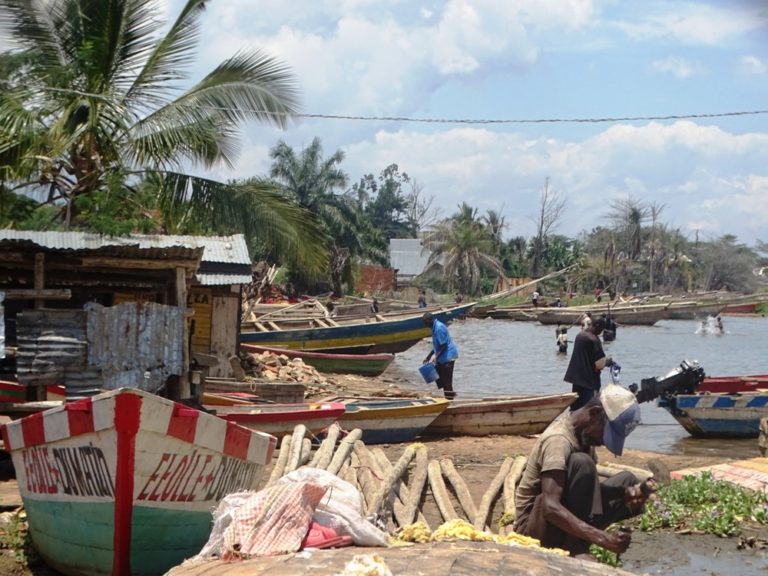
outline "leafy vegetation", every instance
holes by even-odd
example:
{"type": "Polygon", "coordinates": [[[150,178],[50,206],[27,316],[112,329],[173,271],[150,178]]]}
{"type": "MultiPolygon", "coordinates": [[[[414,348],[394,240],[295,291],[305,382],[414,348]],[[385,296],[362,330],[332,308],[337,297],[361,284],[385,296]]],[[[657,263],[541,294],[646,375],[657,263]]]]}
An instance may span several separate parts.
{"type": "Polygon", "coordinates": [[[646,531],[665,529],[679,530],[686,528],[705,533],[709,533],[724,537],[738,535],[744,522],[750,521],[768,525],[768,495],[748,490],[727,482],[715,480],[709,472],[697,476],[688,476],[661,488],[657,493],[657,498],[647,504],[645,512],[638,520],[639,528],[646,531]]]}

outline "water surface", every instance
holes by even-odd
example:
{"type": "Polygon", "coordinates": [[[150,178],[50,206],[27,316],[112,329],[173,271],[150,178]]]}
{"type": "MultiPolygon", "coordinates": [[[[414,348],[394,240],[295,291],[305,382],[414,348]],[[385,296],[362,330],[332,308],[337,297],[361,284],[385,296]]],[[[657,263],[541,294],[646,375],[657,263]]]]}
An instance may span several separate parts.
{"type": "MultiPolygon", "coordinates": [[[[570,384],[562,382],[569,358],[556,353],[555,326],[545,326],[537,323],[487,319],[469,319],[452,323],[449,329],[459,349],[460,357],[455,366],[454,388],[462,398],[515,394],[543,394],[570,391],[570,384]]],[[[604,343],[605,352],[622,366],[620,381],[625,385],[648,377],[663,376],[677,367],[683,360],[698,361],[708,376],[768,373],[764,341],[768,333],[768,317],[725,317],[723,334],[700,333],[700,321],[664,320],[651,327],[637,326],[619,327],[616,341],[604,343]]],[[[653,402],[641,405],[643,422],[627,441],[627,447],[668,453],[737,457],[758,456],[756,440],[733,440],[693,439],[668,413],[653,402]]],[[[432,346],[427,338],[407,351],[399,354],[387,373],[407,380],[412,387],[427,391],[435,391],[436,387],[423,384],[417,369],[432,346]]],[[[579,330],[574,327],[569,332],[570,339],[574,339],[579,330]]],[[[611,377],[604,370],[603,383],[611,377]]]]}

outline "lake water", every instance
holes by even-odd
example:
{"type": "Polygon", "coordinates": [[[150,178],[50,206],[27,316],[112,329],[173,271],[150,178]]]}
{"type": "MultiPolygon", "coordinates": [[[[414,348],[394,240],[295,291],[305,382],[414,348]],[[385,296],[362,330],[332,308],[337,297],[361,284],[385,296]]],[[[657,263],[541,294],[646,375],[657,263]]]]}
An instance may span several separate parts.
{"type": "MultiPolygon", "coordinates": [[[[573,345],[567,356],[557,355],[554,326],[544,326],[537,323],[487,319],[468,319],[450,324],[449,329],[461,355],[455,366],[454,388],[462,398],[515,394],[543,394],[569,392],[572,386],[562,381],[573,345]]],[[[650,377],[663,376],[680,365],[683,360],[698,361],[708,376],[768,373],[765,339],[768,334],[768,318],[725,316],[724,321],[725,334],[702,333],[698,321],[664,320],[651,327],[637,326],[620,326],[616,341],[604,343],[604,350],[621,365],[620,382],[625,385],[650,377]]],[[[643,423],[627,439],[626,447],[657,452],[746,458],[758,455],[756,439],[740,440],[694,439],[664,410],[649,402],[641,405],[643,423]]],[[[426,339],[407,351],[397,355],[387,374],[407,381],[408,385],[424,391],[437,391],[436,387],[424,384],[417,370],[432,345],[426,339]]],[[[574,327],[569,330],[569,339],[574,339],[579,330],[574,327]]],[[[603,374],[603,383],[611,379],[606,369],[603,374]]]]}

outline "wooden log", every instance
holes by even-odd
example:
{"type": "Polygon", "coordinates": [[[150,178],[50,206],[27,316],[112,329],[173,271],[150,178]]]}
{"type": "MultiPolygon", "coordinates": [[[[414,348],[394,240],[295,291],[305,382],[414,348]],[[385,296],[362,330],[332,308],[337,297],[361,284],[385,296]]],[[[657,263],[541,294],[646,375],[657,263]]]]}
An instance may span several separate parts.
{"type": "Polygon", "coordinates": [[[298,467],[301,456],[303,440],[306,434],[306,426],[303,424],[299,424],[295,426],[290,445],[290,451],[287,463],[283,474],[287,474],[297,469],[298,467]]]}
{"type": "Polygon", "coordinates": [[[310,462],[310,466],[322,469],[326,469],[330,463],[333,456],[333,452],[341,430],[340,425],[335,421],[327,430],[326,437],[323,441],[310,462]]]}
{"type": "Polygon", "coordinates": [[[431,460],[428,465],[428,477],[431,490],[444,522],[459,518],[451,502],[450,497],[443,479],[440,464],[437,460],[431,460]]]}
{"type": "Polygon", "coordinates": [[[454,491],[466,517],[471,523],[477,515],[477,510],[471,495],[465,482],[456,469],[451,458],[443,458],[439,461],[442,473],[449,481],[454,491]]]}
{"type": "Polygon", "coordinates": [[[341,468],[342,464],[346,461],[353,449],[354,443],[362,437],[362,430],[358,429],[354,429],[341,441],[327,469],[327,470],[333,474],[337,474],[341,468]]]}
{"type": "Polygon", "coordinates": [[[354,443],[354,452],[359,459],[360,463],[357,473],[358,480],[364,499],[367,511],[373,501],[377,488],[383,480],[383,474],[380,470],[377,463],[364,442],[359,440],[354,443]]]}
{"type": "Polygon", "coordinates": [[[302,441],[301,452],[298,467],[308,464],[312,453],[312,440],[305,437],[302,441]]]}
{"type": "Polygon", "coordinates": [[[511,527],[516,518],[516,510],[515,495],[516,487],[525,469],[528,459],[526,456],[517,456],[514,461],[509,472],[504,481],[503,489],[504,511],[503,515],[499,522],[499,534],[505,534],[511,531],[511,527]]]}
{"type": "Polygon", "coordinates": [[[389,499],[390,493],[394,490],[396,485],[404,474],[415,455],[415,448],[412,446],[408,446],[403,453],[396,464],[388,472],[385,467],[381,467],[381,462],[379,462],[380,466],[385,474],[383,481],[374,494],[370,505],[366,511],[368,515],[379,512],[385,501],[389,499]]]}
{"type": "MultiPolygon", "coordinates": [[[[398,527],[402,527],[410,523],[405,517],[405,511],[406,503],[410,498],[410,491],[405,482],[401,479],[396,485],[395,489],[394,510],[394,517],[398,527]]],[[[392,467],[391,463],[384,452],[379,446],[371,450],[384,472],[387,474],[392,467]]],[[[423,514],[417,509],[416,519],[425,524],[429,529],[429,524],[423,514]]]]}
{"type": "Polygon", "coordinates": [[[346,460],[339,471],[338,476],[359,490],[356,471],[359,465],[359,461],[353,452],[350,459],[346,460]]]}
{"type": "Polygon", "coordinates": [[[240,359],[237,355],[234,355],[229,358],[229,362],[233,372],[234,377],[236,381],[241,382],[245,381],[246,377],[245,371],[243,370],[240,359]]]}
{"type": "Polygon", "coordinates": [[[479,530],[486,530],[488,526],[487,521],[493,502],[497,496],[503,485],[504,480],[509,473],[514,460],[513,458],[509,457],[504,460],[499,471],[484,494],[478,508],[478,513],[473,522],[474,527],[479,530]]]}
{"type": "Polygon", "coordinates": [[[266,485],[267,487],[271,486],[281,478],[284,472],[289,456],[291,445],[291,435],[286,434],[281,441],[278,454],[278,458],[276,462],[266,485]]]}
{"type": "Polygon", "coordinates": [[[403,517],[403,523],[408,524],[413,523],[417,513],[428,474],[428,451],[426,447],[422,445],[416,449],[416,463],[410,484],[408,486],[409,494],[406,499],[403,517]]]}

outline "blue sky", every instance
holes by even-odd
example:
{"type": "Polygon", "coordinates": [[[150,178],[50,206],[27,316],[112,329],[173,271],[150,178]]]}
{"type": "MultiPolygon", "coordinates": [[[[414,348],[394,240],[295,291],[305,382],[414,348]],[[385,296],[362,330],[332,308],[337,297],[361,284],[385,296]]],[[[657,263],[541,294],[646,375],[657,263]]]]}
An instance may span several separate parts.
{"type": "MultiPolygon", "coordinates": [[[[675,116],[768,110],[768,2],[755,0],[631,1],[605,0],[266,0],[213,0],[202,23],[202,49],[194,73],[197,77],[240,49],[261,48],[289,64],[301,84],[303,113],[453,119],[534,119],[675,116]]],[[[269,150],[280,138],[298,150],[319,136],[327,156],[339,148],[347,155],[342,166],[353,181],[397,162],[449,216],[463,200],[480,210],[501,210],[508,224],[505,237],[535,234],[534,219],[545,180],[567,202],[565,216],[555,232],[571,236],[605,223],[610,199],[627,197],[665,205],[661,220],[691,238],[710,239],[730,232],[743,242],[768,241],[768,113],[735,117],[577,123],[540,123],[470,124],[296,119],[285,132],[255,123],[244,128],[242,154],[234,170],[222,168],[214,173],[223,179],[268,173],[269,150]]],[[[175,17],[183,0],[163,0],[165,15],[175,17]]]]}

